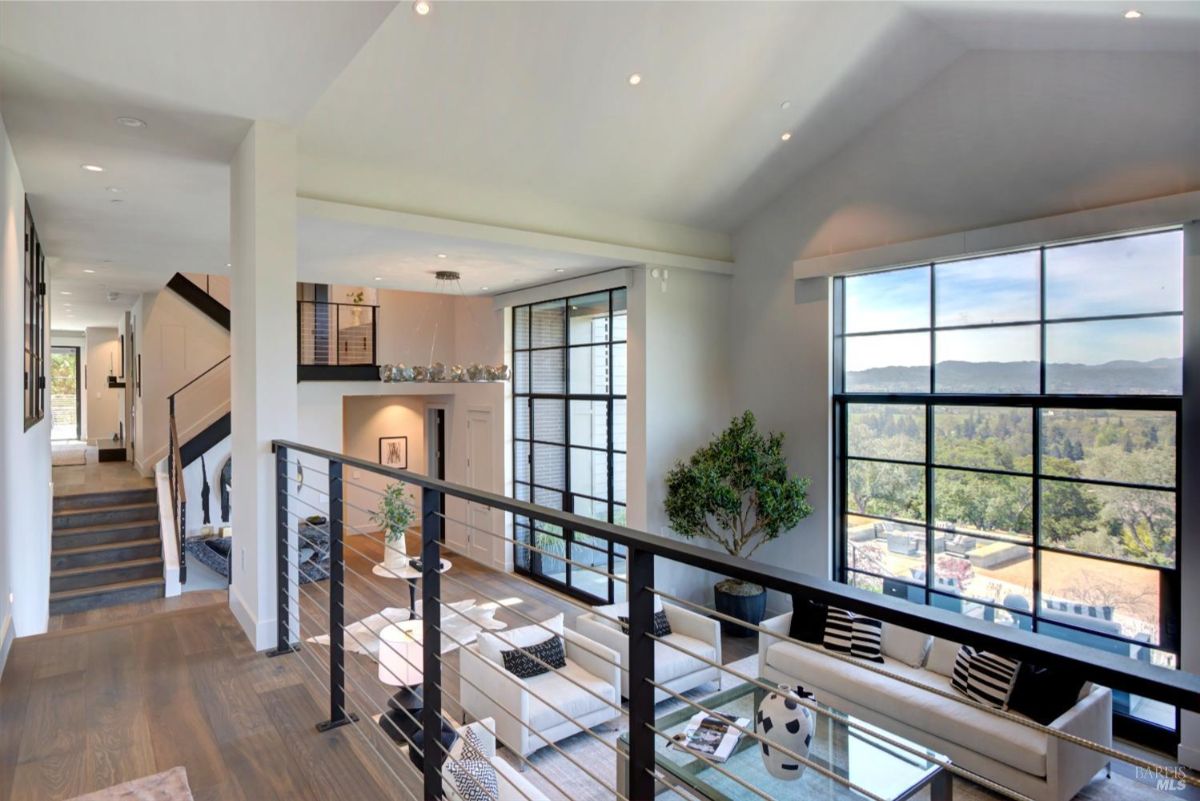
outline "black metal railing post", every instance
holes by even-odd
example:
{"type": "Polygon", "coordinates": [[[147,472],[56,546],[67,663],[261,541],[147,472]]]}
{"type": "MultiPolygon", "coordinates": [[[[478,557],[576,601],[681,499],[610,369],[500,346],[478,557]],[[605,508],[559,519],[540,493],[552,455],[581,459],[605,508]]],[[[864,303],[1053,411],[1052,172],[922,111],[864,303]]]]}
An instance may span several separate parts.
{"type": "Polygon", "coordinates": [[[629,723],[628,798],[633,799],[650,799],[654,797],[655,749],[655,734],[650,727],[654,721],[655,642],[651,637],[654,608],[654,556],[651,552],[630,546],[627,554],[629,615],[629,690],[628,709],[629,723]]]}
{"type": "Polygon", "coordinates": [[[425,756],[423,760],[424,798],[430,801],[442,798],[441,760],[434,758],[433,744],[441,742],[441,645],[440,584],[440,545],[443,521],[440,515],[442,491],[425,487],[421,494],[422,506],[421,552],[422,577],[423,655],[423,692],[424,704],[422,714],[423,741],[425,745],[425,756]]]}
{"type": "Polygon", "coordinates": [[[328,465],[329,529],[329,627],[330,651],[329,655],[330,719],[317,725],[317,731],[324,732],[357,720],[357,716],[346,712],[345,688],[344,605],[344,583],[345,569],[343,543],[343,524],[342,517],[344,513],[342,472],[344,467],[340,461],[330,460],[328,465]]]}
{"type": "Polygon", "coordinates": [[[276,590],[277,640],[276,647],[268,656],[277,656],[289,653],[299,649],[299,645],[293,642],[291,634],[292,611],[291,605],[289,558],[291,552],[288,521],[287,517],[288,501],[287,483],[288,479],[288,449],[283,446],[275,446],[276,530],[276,568],[277,586],[276,590]]]}

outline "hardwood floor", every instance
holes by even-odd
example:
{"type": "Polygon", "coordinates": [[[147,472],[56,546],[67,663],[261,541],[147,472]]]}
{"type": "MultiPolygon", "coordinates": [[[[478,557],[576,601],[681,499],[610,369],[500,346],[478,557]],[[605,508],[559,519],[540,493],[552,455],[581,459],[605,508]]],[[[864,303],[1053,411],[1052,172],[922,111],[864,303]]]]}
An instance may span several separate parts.
{"type": "MultiPolygon", "coordinates": [[[[261,799],[359,799],[410,798],[398,783],[420,795],[419,779],[388,738],[370,721],[394,690],[377,681],[374,661],[365,656],[347,656],[347,706],[360,716],[360,724],[318,735],[313,726],[328,717],[328,649],[306,643],[298,653],[272,659],[254,652],[228,608],[224,592],[207,592],[57,617],[49,634],[16,641],[0,687],[0,801],[37,801],[69,798],[179,765],[185,766],[196,801],[257,801],[261,799]]],[[[471,597],[482,603],[489,597],[503,602],[497,618],[515,627],[562,612],[570,623],[583,608],[549,590],[447,553],[455,566],[443,579],[443,599],[450,601],[471,597]]],[[[359,535],[347,539],[346,619],[364,617],[386,606],[408,606],[407,582],[373,576],[369,569],[383,555],[380,541],[359,535]]],[[[326,632],[328,581],[301,587],[302,638],[326,632]]],[[[457,650],[445,656],[446,712],[458,719],[457,650]]],[[[726,640],[726,662],[753,651],[753,640],[726,640]]]]}

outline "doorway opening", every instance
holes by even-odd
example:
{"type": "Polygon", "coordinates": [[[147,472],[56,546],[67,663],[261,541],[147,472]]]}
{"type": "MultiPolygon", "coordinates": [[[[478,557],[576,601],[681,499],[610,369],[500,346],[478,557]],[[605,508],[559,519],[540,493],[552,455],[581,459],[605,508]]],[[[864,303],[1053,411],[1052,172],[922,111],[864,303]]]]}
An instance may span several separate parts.
{"type": "Polygon", "coordinates": [[[51,440],[62,441],[81,440],[80,348],[76,346],[56,346],[52,346],[50,372],[51,394],[51,440]]]}

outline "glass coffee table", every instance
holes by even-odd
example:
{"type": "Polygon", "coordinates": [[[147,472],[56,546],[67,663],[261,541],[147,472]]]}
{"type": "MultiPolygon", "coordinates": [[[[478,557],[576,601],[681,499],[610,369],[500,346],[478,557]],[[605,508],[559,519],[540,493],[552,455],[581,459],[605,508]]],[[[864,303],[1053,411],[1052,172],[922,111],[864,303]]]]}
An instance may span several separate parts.
{"type": "MultiPolygon", "coordinates": [[[[945,757],[864,721],[818,703],[833,716],[817,713],[809,760],[874,795],[892,801],[904,801],[928,787],[930,801],[952,801],[952,778],[933,757],[946,761],[945,757]],[[917,753],[907,751],[878,738],[881,734],[892,740],[910,745],[917,753]]],[[[672,786],[712,801],[758,801],[764,797],[775,799],[819,799],[823,801],[862,799],[863,795],[809,767],[799,780],[786,781],[772,777],[762,763],[760,743],[744,733],[734,753],[719,767],[763,793],[756,793],[698,757],[676,748],[656,733],[655,738],[655,762],[661,778],[656,782],[656,795],[672,786]]],[[[697,701],[709,710],[754,720],[756,709],[767,692],[749,682],[697,701]]],[[[656,719],[655,728],[669,736],[681,733],[698,708],[686,705],[656,719]]],[[[623,732],[618,739],[617,781],[620,794],[628,797],[628,732],[623,732]]]]}

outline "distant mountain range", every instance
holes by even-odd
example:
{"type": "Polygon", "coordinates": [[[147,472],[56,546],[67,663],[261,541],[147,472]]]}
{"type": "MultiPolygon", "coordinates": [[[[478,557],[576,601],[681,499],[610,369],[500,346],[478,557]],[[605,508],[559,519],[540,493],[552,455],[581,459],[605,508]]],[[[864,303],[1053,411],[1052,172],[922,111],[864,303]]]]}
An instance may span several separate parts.
{"type": "MultiPolygon", "coordinates": [[[[1055,394],[1182,394],[1182,358],[1161,358],[1149,361],[1117,360],[1098,365],[1067,363],[1050,363],[1046,364],[1047,392],[1055,394]]],[[[942,361],[937,363],[937,391],[955,393],[998,393],[1029,394],[1039,392],[1039,363],[1034,361],[993,362],[942,361]]],[[[896,366],[846,372],[846,392],[880,392],[923,393],[929,390],[929,368],[896,366]]]]}

